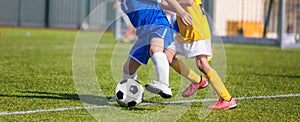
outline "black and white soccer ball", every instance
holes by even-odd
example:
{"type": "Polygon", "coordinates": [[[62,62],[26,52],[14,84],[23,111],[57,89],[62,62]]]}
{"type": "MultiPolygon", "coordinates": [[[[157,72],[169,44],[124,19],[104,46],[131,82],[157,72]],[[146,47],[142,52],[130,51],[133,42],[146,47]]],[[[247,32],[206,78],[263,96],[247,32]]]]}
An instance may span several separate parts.
{"type": "Polygon", "coordinates": [[[115,95],[117,99],[118,104],[122,107],[130,107],[135,106],[142,102],[144,95],[144,90],[142,86],[137,80],[131,79],[125,79],[127,80],[123,80],[119,83],[117,85],[115,89],[115,95]]]}

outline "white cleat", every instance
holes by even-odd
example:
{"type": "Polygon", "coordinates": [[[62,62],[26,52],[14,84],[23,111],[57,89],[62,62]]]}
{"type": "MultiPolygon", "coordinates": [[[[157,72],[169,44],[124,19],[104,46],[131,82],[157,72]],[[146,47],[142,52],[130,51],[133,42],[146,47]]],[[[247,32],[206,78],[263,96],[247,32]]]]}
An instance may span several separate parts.
{"type": "Polygon", "coordinates": [[[167,85],[161,82],[154,81],[151,83],[149,83],[145,85],[146,90],[152,93],[157,94],[158,94],[162,97],[168,99],[166,98],[170,98],[172,97],[172,93],[171,88],[167,85]]]}

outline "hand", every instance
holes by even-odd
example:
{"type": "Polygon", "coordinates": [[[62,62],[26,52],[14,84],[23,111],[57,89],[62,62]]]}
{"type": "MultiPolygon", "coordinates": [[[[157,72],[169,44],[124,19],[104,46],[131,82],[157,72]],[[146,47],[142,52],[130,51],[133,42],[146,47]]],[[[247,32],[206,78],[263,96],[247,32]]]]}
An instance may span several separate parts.
{"type": "Polygon", "coordinates": [[[187,26],[193,25],[192,24],[192,18],[190,14],[188,12],[184,11],[183,13],[179,15],[183,24],[187,26]]]}

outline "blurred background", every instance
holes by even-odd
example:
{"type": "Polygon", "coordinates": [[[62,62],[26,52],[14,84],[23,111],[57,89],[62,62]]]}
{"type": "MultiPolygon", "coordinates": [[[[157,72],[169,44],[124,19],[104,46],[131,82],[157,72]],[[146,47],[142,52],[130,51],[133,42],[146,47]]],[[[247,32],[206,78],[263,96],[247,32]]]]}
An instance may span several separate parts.
{"type": "MultiPolygon", "coordinates": [[[[300,47],[298,44],[300,43],[300,0],[203,0],[206,11],[211,18],[217,31],[219,36],[221,36],[224,42],[259,44],[276,45],[286,48],[300,47]]],[[[111,24],[109,30],[115,30],[114,21],[117,16],[114,7],[114,0],[32,0],[0,0],[0,26],[30,27],[51,28],[78,29],[81,27],[86,27],[83,29],[94,30],[99,30],[106,29],[104,25],[111,24]],[[84,19],[101,3],[102,7],[97,9],[97,15],[89,18],[83,23],[84,19]]]]}

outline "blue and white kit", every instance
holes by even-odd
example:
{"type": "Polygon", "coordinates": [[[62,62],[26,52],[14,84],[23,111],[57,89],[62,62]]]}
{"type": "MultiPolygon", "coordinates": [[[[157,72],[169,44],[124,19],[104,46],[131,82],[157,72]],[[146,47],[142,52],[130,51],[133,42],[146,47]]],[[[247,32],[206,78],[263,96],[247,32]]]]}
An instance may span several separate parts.
{"type": "Polygon", "coordinates": [[[135,59],[137,61],[141,64],[145,65],[148,63],[148,59],[151,57],[150,54],[149,50],[150,46],[150,40],[153,38],[163,38],[164,40],[164,48],[165,50],[172,41],[173,43],[173,35],[171,27],[164,12],[162,10],[159,5],[160,1],[158,0],[120,0],[121,2],[121,6],[122,10],[126,13],[130,20],[133,26],[137,29],[136,33],[138,37],[138,40],[136,41],[129,54],[131,58],[135,59]]]}

